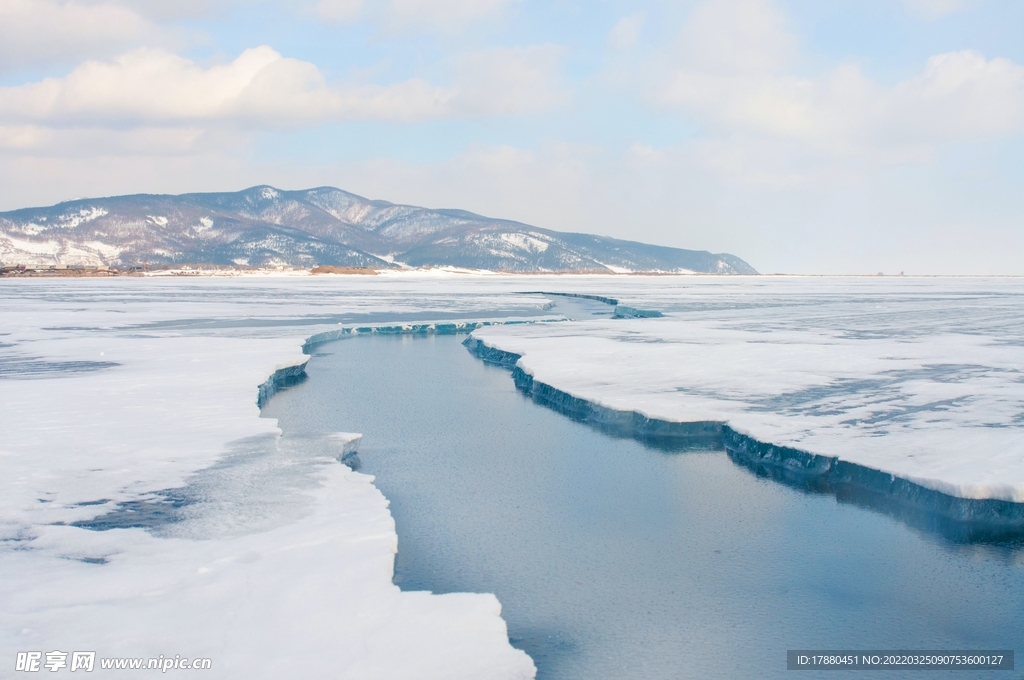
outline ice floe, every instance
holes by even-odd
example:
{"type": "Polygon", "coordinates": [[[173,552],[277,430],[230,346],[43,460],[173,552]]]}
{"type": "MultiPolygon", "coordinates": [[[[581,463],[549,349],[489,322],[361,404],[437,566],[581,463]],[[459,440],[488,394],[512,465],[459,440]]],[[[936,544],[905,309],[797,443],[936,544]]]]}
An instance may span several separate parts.
{"type": "Polygon", "coordinates": [[[482,328],[472,334],[490,347],[523,356],[519,368],[539,382],[601,406],[669,421],[718,421],[764,442],[837,458],[891,474],[936,491],[964,498],[1024,501],[1024,281],[1016,279],[877,279],[752,278],[725,282],[701,280],[627,281],[617,297],[639,307],[665,310],[666,318],[597,320],[569,324],[482,328]]]}

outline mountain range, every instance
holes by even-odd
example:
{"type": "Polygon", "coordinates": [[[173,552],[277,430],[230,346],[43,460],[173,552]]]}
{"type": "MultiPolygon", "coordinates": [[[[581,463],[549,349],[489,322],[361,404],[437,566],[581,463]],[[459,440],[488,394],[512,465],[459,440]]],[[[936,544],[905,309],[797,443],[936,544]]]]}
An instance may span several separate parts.
{"type": "Polygon", "coordinates": [[[127,267],[160,264],[279,265],[387,268],[442,266],[524,272],[555,271],[597,271],[694,272],[724,274],[757,274],[751,266],[737,256],[659,246],[581,233],[565,233],[451,209],[430,209],[367,199],[333,187],[286,192],[266,185],[237,192],[172,195],[144,194],[68,201],[49,207],[23,209],[0,213],[0,263],[7,265],[70,265],[127,267]]]}

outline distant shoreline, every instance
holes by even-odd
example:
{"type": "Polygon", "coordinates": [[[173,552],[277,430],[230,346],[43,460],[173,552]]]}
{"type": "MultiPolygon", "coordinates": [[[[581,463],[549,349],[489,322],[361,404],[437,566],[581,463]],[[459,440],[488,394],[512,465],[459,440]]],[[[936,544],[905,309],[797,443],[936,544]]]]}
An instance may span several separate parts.
{"type": "Polygon", "coordinates": [[[1024,275],[1002,274],[855,274],[798,274],[788,273],[726,274],[695,272],[582,270],[528,271],[471,269],[451,266],[436,266],[409,268],[368,268],[321,265],[310,268],[291,265],[266,266],[201,264],[164,264],[133,266],[29,265],[16,264],[10,265],[0,264],[0,278],[102,278],[126,276],[135,277],[206,277],[229,276],[234,277],[275,275],[294,276],[347,276],[400,275],[434,273],[489,276],[621,276],[667,277],[671,276],[730,279],[739,277],[844,278],[885,279],[896,278],[908,279],[935,278],[1024,278],[1024,275]]]}

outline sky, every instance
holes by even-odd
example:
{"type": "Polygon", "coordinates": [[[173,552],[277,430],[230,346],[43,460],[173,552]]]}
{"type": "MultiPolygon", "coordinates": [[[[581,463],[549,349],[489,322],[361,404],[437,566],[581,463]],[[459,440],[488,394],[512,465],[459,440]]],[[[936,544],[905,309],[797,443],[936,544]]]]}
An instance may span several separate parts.
{"type": "Polygon", "coordinates": [[[738,255],[763,273],[1024,274],[1024,3],[1011,0],[707,0],[703,1],[519,0],[0,0],[0,211],[78,198],[124,194],[238,190],[262,183],[289,190],[331,185],[374,199],[439,208],[458,208],[544,227],[738,255]]]}

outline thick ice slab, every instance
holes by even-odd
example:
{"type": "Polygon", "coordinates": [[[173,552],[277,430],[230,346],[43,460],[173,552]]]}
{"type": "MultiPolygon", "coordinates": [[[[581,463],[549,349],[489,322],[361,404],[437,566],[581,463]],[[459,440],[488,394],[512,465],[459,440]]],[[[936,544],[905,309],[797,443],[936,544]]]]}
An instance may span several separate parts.
{"type": "Polygon", "coordinates": [[[760,441],[855,463],[956,497],[1024,502],[1024,338],[1020,324],[1024,307],[1024,282],[1014,279],[968,280],[944,279],[777,279],[655,282],[645,287],[627,281],[630,305],[666,312],[666,318],[599,320],[568,324],[478,329],[473,335],[489,347],[522,356],[517,366],[533,380],[600,406],[672,422],[721,422],[760,441]]]}

